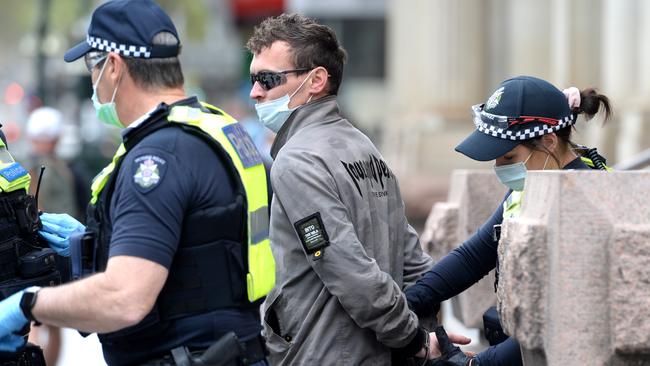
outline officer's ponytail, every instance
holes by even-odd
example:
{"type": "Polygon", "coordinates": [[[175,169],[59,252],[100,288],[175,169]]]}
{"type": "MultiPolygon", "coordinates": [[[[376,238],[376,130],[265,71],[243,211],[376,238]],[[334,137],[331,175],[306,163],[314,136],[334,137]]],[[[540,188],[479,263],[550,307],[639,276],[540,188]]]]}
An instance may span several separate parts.
{"type": "Polygon", "coordinates": [[[612,109],[608,97],[602,94],[599,94],[595,88],[587,88],[580,91],[580,105],[572,111],[576,113],[585,115],[587,121],[591,119],[601,110],[601,107],[604,108],[605,114],[604,123],[611,117],[612,109]]]}
{"type": "MultiPolygon", "coordinates": [[[[597,113],[604,109],[605,115],[604,122],[607,122],[610,118],[612,114],[612,108],[608,97],[602,94],[599,94],[595,88],[587,88],[580,91],[580,95],[579,106],[572,108],[573,113],[584,116],[587,121],[591,120],[597,113]]],[[[556,132],[556,134],[563,142],[568,144],[571,146],[575,145],[571,140],[571,133],[574,127],[572,126],[568,126],[556,132]]]]}
{"type": "MultiPolygon", "coordinates": [[[[576,102],[578,105],[572,108],[572,112],[578,115],[583,115],[588,122],[603,108],[605,113],[604,122],[608,121],[612,114],[612,108],[608,97],[602,94],[599,94],[595,88],[587,88],[579,91],[580,97],[576,102]]],[[[541,142],[541,136],[534,139],[524,141],[522,144],[527,147],[536,150],[548,153],[556,162],[560,166],[561,162],[558,156],[546,148],[541,142]]],[[[574,126],[567,126],[555,132],[562,145],[568,148],[577,146],[571,139],[571,137],[574,126]]],[[[577,92],[577,88],[573,88],[577,92]]],[[[568,101],[571,104],[570,98],[568,101]]]]}

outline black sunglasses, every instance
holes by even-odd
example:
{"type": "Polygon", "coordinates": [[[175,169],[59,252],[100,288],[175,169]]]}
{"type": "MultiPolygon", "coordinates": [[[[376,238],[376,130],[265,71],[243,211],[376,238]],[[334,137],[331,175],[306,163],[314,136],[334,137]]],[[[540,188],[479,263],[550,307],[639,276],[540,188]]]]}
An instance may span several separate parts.
{"type": "Polygon", "coordinates": [[[296,73],[303,72],[311,70],[307,68],[300,68],[296,69],[288,70],[276,72],[268,71],[262,71],[256,74],[251,74],[250,76],[252,86],[255,82],[259,82],[262,88],[268,91],[278,86],[283,84],[287,81],[286,74],[291,73],[296,73]]]}

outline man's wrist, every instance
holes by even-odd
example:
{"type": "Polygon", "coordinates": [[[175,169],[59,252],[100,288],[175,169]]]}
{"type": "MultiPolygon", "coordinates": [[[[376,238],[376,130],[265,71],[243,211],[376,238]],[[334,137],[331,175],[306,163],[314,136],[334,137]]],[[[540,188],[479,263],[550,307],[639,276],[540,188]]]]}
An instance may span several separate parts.
{"type": "Polygon", "coordinates": [[[400,352],[407,357],[413,357],[425,347],[428,335],[427,331],[424,328],[418,327],[415,335],[408,344],[401,348],[400,347],[400,352]]]}
{"type": "Polygon", "coordinates": [[[35,325],[40,325],[41,323],[33,316],[32,311],[36,303],[37,299],[38,293],[42,288],[38,286],[33,286],[24,290],[20,302],[20,306],[21,310],[26,318],[31,321],[35,322],[35,325]]]}

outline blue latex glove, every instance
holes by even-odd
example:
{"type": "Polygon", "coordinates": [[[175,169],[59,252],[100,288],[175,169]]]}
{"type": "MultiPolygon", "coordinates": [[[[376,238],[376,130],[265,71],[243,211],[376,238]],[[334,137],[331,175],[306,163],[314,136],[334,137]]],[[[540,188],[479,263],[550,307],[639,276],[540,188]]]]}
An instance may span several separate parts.
{"type": "Polygon", "coordinates": [[[17,334],[27,325],[28,321],[20,308],[20,301],[24,292],[21,291],[0,302],[0,351],[5,352],[15,352],[26,344],[26,340],[24,336],[17,334]]]}
{"type": "Polygon", "coordinates": [[[43,213],[40,217],[44,229],[38,232],[46,240],[47,240],[51,248],[57,252],[57,254],[68,257],[70,254],[70,236],[77,234],[82,234],[85,230],[85,226],[69,215],[67,214],[57,214],[43,213]]]}

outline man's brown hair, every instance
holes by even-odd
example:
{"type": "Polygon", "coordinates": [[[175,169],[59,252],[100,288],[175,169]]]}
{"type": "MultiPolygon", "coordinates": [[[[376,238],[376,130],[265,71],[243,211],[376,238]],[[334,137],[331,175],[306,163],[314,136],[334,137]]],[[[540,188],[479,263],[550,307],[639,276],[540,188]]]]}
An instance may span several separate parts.
{"type": "Polygon", "coordinates": [[[294,67],[312,69],[319,66],[323,67],[329,72],[329,94],[337,94],[342,78],[343,70],[347,57],[346,51],[341,46],[333,30],[326,26],[319,24],[314,20],[299,14],[283,14],[279,16],[267,18],[255,28],[252,36],[245,46],[254,54],[258,54],[265,48],[270,47],[275,41],[283,41],[288,43],[293,56],[294,67]]]}

